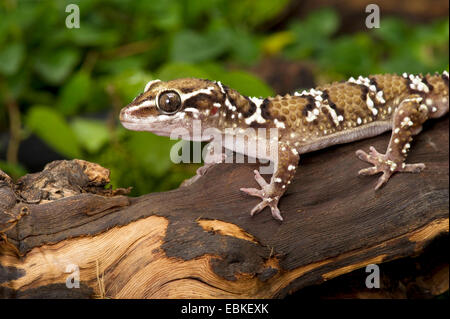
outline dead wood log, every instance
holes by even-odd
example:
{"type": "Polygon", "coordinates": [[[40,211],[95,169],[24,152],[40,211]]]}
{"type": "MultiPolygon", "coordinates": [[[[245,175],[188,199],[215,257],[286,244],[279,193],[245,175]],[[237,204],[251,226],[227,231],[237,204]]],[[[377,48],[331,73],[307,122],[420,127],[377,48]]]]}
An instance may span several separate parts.
{"type": "MultiPolygon", "coordinates": [[[[0,177],[0,297],[11,298],[266,298],[281,297],[306,287],[322,283],[373,263],[377,264],[420,254],[435,237],[448,236],[449,171],[448,166],[448,118],[429,122],[417,138],[408,162],[426,162],[427,168],[419,174],[397,174],[379,192],[373,189],[377,177],[359,177],[356,172],[367,165],[356,158],[355,150],[373,145],[378,149],[385,149],[389,139],[388,134],[367,140],[334,147],[302,156],[301,165],[294,180],[280,204],[285,221],[279,224],[266,210],[252,218],[248,213],[258,200],[240,193],[239,187],[255,185],[252,171],[258,164],[218,164],[194,183],[168,192],[149,194],[135,198],[124,196],[128,191],[104,189],[110,172],[96,164],[78,160],[51,162],[42,173],[27,175],[15,182],[2,172],[0,177]],[[69,289],[66,285],[69,276],[74,276],[76,267],[79,271],[80,287],[69,289]]],[[[440,287],[435,290],[441,292],[446,289],[440,287]]],[[[448,271],[446,277],[448,291],[448,271]]]]}

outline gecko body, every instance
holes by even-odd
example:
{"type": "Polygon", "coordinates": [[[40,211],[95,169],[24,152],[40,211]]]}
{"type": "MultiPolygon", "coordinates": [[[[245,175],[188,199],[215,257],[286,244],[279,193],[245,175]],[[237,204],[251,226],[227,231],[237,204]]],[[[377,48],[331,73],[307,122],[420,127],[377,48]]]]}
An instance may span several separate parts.
{"type": "MultiPolygon", "coordinates": [[[[445,72],[422,76],[405,73],[401,75],[389,74],[353,78],[282,96],[262,98],[247,97],[219,82],[199,79],[179,79],[165,82],[158,80],[149,81],[142,94],[121,110],[120,119],[124,127],[133,130],[149,131],[159,135],[170,136],[174,129],[182,128],[191,132],[190,140],[215,142],[220,137],[231,137],[232,143],[223,143],[224,148],[255,157],[268,159],[274,161],[274,171],[269,183],[255,170],[255,179],[261,188],[240,188],[244,193],[261,198],[261,202],[252,209],[251,216],[268,206],[274,218],[283,220],[277,204],[295,175],[301,154],[325,148],[332,145],[346,143],[375,136],[392,129],[390,142],[385,154],[379,153],[371,146],[368,154],[360,149],[355,154],[362,160],[374,165],[358,172],[362,175],[382,174],[374,188],[379,188],[396,172],[419,172],[426,166],[422,163],[406,165],[405,160],[410,149],[413,135],[418,134],[427,119],[440,117],[446,114],[449,108],[449,73],[445,72]],[[253,152],[255,143],[267,149],[263,155],[253,152]],[[202,122],[200,134],[193,129],[195,120],[202,122]],[[277,130],[276,138],[268,134],[268,130],[277,130]]],[[[211,164],[223,161],[225,157],[224,153],[208,151],[204,166],[197,171],[201,176],[211,164]]]]}

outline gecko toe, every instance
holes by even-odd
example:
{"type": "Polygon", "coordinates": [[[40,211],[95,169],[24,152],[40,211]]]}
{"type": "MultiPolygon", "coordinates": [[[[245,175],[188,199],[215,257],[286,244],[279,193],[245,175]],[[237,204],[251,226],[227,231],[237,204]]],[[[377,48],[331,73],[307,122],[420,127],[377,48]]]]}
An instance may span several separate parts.
{"type": "Polygon", "coordinates": [[[265,180],[260,174],[258,170],[254,170],[255,178],[255,179],[259,185],[263,188],[269,185],[265,180]]]}
{"type": "Polygon", "coordinates": [[[378,157],[383,154],[381,154],[372,146],[369,147],[369,152],[372,157],[378,157]]]}
{"type": "Polygon", "coordinates": [[[249,195],[258,197],[263,198],[263,194],[264,195],[262,190],[254,188],[240,188],[241,191],[249,195]]]}
{"type": "Polygon", "coordinates": [[[283,219],[280,212],[280,211],[276,204],[275,206],[271,206],[271,208],[272,216],[276,219],[281,220],[279,221],[283,221],[283,219]]]}
{"type": "Polygon", "coordinates": [[[372,175],[376,174],[380,172],[378,168],[377,170],[377,167],[368,167],[370,168],[366,168],[359,170],[358,174],[361,175],[372,175]]]}
{"type": "Polygon", "coordinates": [[[268,204],[268,202],[264,200],[262,201],[258,204],[251,210],[250,215],[252,216],[262,211],[268,204]]]}
{"type": "Polygon", "coordinates": [[[356,155],[360,160],[368,162],[369,160],[369,155],[365,152],[362,150],[357,150],[356,153],[356,155]]]}
{"type": "Polygon", "coordinates": [[[375,190],[377,190],[383,186],[389,179],[391,177],[392,173],[391,171],[385,171],[381,177],[379,178],[375,187],[375,190]]]}
{"type": "Polygon", "coordinates": [[[283,221],[280,211],[278,207],[278,202],[271,198],[265,198],[251,210],[250,215],[253,216],[258,213],[268,206],[270,207],[273,218],[277,219],[278,220],[283,221]]]}
{"type": "Polygon", "coordinates": [[[403,172],[406,172],[417,173],[421,171],[426,167],[424,163],[418,163],[416,164],[406,164],[402,169],[403,172]]]}
{"type": "Polygon", "coordinates": [[[362,150],[358,150],[356,151],[356,155],[360,160],[376,165],[378,161],[379,162],[385,161],[385,159],[386,155],[380,153],[372,146],[370,146],[369,150],[369,154],[362,150]]]}

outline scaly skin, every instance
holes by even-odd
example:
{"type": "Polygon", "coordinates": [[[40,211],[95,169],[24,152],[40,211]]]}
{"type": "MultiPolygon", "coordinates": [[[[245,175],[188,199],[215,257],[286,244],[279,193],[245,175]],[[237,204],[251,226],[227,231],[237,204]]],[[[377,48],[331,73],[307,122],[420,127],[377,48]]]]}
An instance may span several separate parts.
{"type": "Polygon", "coordinates": [[[210,146],[214,146],[208,153],[205,167],[199,170],[198,174],[204,174],[208,167],[225,159],[222,148],[228,149],[254,157],[269,159],[274,163],[274,171],[269,183],[255,170],[255,180],[261,188],[240,188],[248,195],[260,197],[262,201],[250,211],[252,215],[269,206],[275,219],[283,220],[277,204],[296,173],[300,154],[334,145],[368,138],[392,129],[392,135],[386,154],[379,153],[371,146],[369,154],[359,149],[356,154],[360,159],[371,163],[373,167],[361,170],[358,174],[367,175],[382,173],[375,188],[381,187],[396,172],[418,172],[424,168],[425,164],[405,164],[406,156],[411,146],[412,136],[419,133],[426,119],[440,117],[447,113],[449,108],[449,75],[445,70],[443,74],[425,75],[376,75],[320,86],[314,89],[283,96],[257,98],[244,96],[219,82],[196,79],[181,79],[165,82],[157,80],[148,83],[143,93],[121,111],[120,120],[127,129],[149,131],[159,135],[169,136],[175,128],[188,130],[190,140],[212,141],[210,146]],[[201,133],[194,130],[195,120],[201,121],[201,133]],[[229,137],[233,137],[236,142],[230,143],[229,137]],[[258,144],[258,152],[251,148],[258,144]],[[270,135],[275,130],[278,135],[270,135]]]}

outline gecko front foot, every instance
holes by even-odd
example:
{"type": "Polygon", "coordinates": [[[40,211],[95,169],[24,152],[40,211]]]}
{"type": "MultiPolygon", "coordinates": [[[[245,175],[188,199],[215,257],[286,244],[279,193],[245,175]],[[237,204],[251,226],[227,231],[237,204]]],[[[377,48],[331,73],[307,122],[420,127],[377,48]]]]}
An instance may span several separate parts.
{"type": "Polygon", "coordinates": [[[200,167],[196,170],[196,176],[198,177],[206,175],[207,171],[212,167],[220,163],[222,163],[225,161],[226,157],[226,155],[224,154],[220,154],[220,155],[213,157],[210,156],[210,157],[206,159],[204,165],[200,167]]]}
{"type": "Polygon", "coordinates": [[[241,188],[240,190],[252,196],[260,197],[262,200],[259,204],[254,207],[250,212],[251,216],[262,211],[265,207],[269,206],[271,210],[273,218],[283,221],[280,211],[278,207],[279,197],[274,195],[273,188],[271,184],[267,183],[257,170],[255,170],[255,179],[261,187],[261,189],[251,188],[241,188]]]}
{"type": "Polygon", "coordinates": [[[375,148],[371,146],[369,154],[361,150],[356,151],[356,154],[360,160],[368,162],[375,166],[363,169],[358,172],[359,175],[373,175],[378,173],[382,173],[382,175],[378,180],[375,189],[379,189],[382,185],[386,183],[392,175],[396,172],[410,172],[415,173],[419,172],[425,168],[425,164],[421,163],[415,164],[404,164],[404,159],[400,155],[397,159],[389,153],[383,154],[377,152],[375,148]]]}
{"type": "Polygon", "coordinates": [[[200,177],[206,175],[207,171],[212,167],[217,164],[224,162],[226,158],[226,154],[220,154],[219,156],[215,157],[210,157],[206,160],[204,165],[200,167],[196,170],[196,175],[182,182],[180,186],[181,187],[189,186],[190,185],[197,181],[200,177]]]}

